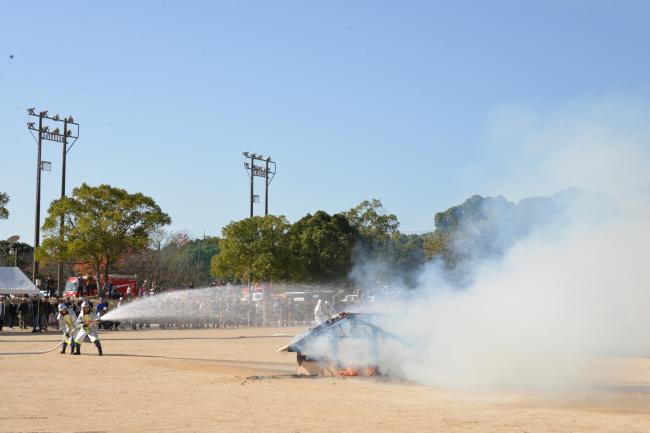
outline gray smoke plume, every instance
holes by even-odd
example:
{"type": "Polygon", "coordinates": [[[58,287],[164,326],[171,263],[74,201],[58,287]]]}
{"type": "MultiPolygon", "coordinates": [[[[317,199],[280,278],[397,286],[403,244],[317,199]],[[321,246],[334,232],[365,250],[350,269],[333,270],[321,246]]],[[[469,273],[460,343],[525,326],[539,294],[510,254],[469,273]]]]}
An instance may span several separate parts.
{"type": "Polygon", "coordinates": [[[401,313],[400,319],[387,321],[382,325],[393,332],[419,342],[418,356],[401,365],[401,374],[410,379],[428,383],[468,386],[512,385],[556,389],[580,383],[580,374],[591,357],[612,356],[650,356],[650,271],[646,250],[650,240],[650,208],[647,203],[628,199],[619,204],[618,213],[598,221],[577,220],[562,230],[538,230],[514,245],[501,260],[476,265],[474,283],[462,291],[440,282],[434,265],[423,278],[423,284],[410,299],[392,307],[401,313]],[[436,286],[429,286],[425,281],[435,281],[436,286]]]}
{"type": "Polygon", "coordinates": [[[492,201],[493,208],[483,213],[479,223],[470,219],[460,231],[464,236],[454,244],[455,253],[464,259],[461,271],[468,278],[458,285],[441,261],[432,264],[420,275],[418,288],[400,301],[392,301],[383,308],[397,315],[380,323],[386,329],[418,344],[414,354],[398,348],[386,361],[392,372],[412,380],[430,384],[473,387],[510,386],[550,390],[565,389],[585,383],[584,372],[594,358],[650,356],[650,269],[647,249],[650,244],[650,157],[650,112],[648,105],[599,102],[590,106],[571,104],[543,117],[530,112],[522,118],[502,110],[493,120],[490,135],[491,142],[501,140],[502,151],[514,166],[502,171],[514,175],[492,183],[503,186],[503,192],[522,193],[522,186],[530,186],[534,194],[552,185],[562,188],[592,186],[608,193],[588,193],[576,189],[542,201],[521,201],[515,204],[500,199],[492,201]],[[507,211],[491,212],[495,207],[513,208],[507,211]]]}

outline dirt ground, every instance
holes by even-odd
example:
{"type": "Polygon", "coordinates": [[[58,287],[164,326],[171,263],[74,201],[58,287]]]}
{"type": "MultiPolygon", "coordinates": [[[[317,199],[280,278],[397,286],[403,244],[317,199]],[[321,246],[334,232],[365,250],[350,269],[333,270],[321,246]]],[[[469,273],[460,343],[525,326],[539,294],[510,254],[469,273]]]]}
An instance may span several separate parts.
{"type": "MultiPolygon", "coordinates": [[[[0,355],[0,432],[381,432],[498,432],[502,433],[601,432],[650,433],[650,359],[609,359],[596,362],[593,373],[594,387],[591,391],[546,395],[501,390],[477,392],[447,389],[369,378],[297,378],[292,375],[295,369],[295,354],[277,353],[275,349],[289,342],[290,337],[275,334],[293,334],[302,330],[293,328],[255,328],[219,330],[145,330],[102,333],[105,357],[98,357],[94,345],[84,344],[81,356],[61,355],[56,351],[41,355],[0,355]]],[[[56,344],[60,334],[36,334],[3,331],[0,335],[0,353],[44,350],[56,344]]]]}

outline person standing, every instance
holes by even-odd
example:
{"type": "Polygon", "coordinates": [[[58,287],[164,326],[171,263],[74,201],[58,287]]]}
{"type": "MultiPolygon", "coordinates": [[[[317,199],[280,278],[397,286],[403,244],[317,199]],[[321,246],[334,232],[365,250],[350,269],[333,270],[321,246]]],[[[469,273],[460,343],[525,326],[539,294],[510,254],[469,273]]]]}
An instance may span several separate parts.
{"type": "Polygon", "coordinates": [[[19,325],[20,329],[27,329],[27,318],[29,311],[29,307],[28,300],[23,299],[18,302],[17,308],[17,312],[19,325]]]}
{"type": "Polygon", "coordinates": [[[99,302],[96,307],[96,314],[101,314],[104,310],[108,308],[108,305],[104,297],[100,297],[99,302]]]}
{"type": "Polygon", "coordinates": [[[324,302],[320,299],[318,299],[316,306],[314,310],[315,321],[317,325],[321,325],[321,324],[329,319],[329,318],[325,310],[324,302]]]}
{"type": "Polygon", "coordinates": [[[17,307],[17,305],[10,299],[6,299],[5,302],[5,314],[8,315],[9,327],[11,329],[13,329],[16,317],[17,307]]]}
{"type": "Polygon", "coordinates": [[[86,337],[96,346],[99,356],[103,355],[102,347],[99,338],[98,316],[92,312],[90,304],[86,301],[82,303],[80,315],[77,318],[76,323],[81,326],[76,335],[75,342],[75,355],[80,355],[80,345],[84,342],[86,337]]]}
{"type": "Polygon", "coordinates": [[[147,292],[148,281],[146,280],[144,280],[139,290],[139,297],[141,298],[145,296],[146,296],[147,292]]]}
{"type": "Polygon", "coordinates": [[[68,343],[71,347],[70,354],[75,354],[75,327],[76,317],[73,312],[69,312],[67,306],[62,303],[58,305],[58,309],[59,313],[57,318],[59,323],[59,328],[64,335],[64,341],[62,345],[61,354],[65,354],[68,343]]]}
{"type": "Polygon", "coordinates": [[[55,292],[55,286],[53,278],[49,275],[45,282],[45,289],[47,292],[48,296],[54,296],[55,292]]]}
{"type": "Polygon", "coordinates": [[[1,332],[3,327],[5,316],[6,307],[5,304],[5,299],[3,295],[0,295],[0,330],[1,332]]]}
{"type": "MultiPolygon", "coordinates": [[[[113,322],[108,321],[104,321],[102,320],[99,325],[99,328],[102,329],[107,330],[111,330],[114,326],[113,322]]],[[[104,305],[100,310],[98,306],[97,314],[98,318],[100,318],[100,319],[109,312],[109,308],[108,305],[104,305]]]]}
{"type": "Polygon", "coordinates": [[[77,298],[81,298],[83,295],[85,284],[84,278],[80,276],[80,277],[76,278],[78,283],[76,296],[77,298]]]}
{"type": "Polygon", "coordinates": [[[50,302],[43,299],[39,299],[40,304],[39,308],[40,316],[40,322],[41,330],[47,332],[48,328],[49,314],[50,316],[52,306],[50,302]]]}
{"type": "Polygon", "coordinates": [[[87,297],[94,296],[96,291],[98,287],[97,279],[90,277],[89,277],[83,293],[83,298],[87,297]]]}
{"type": "Polygon", "coordinates": [[[31,318],[32,324],[32,333],[42,332],[40,320],[41,319],[40,315],[41,302],[38,296],[34,295],[29,305],[29,310],[31,318]]]}

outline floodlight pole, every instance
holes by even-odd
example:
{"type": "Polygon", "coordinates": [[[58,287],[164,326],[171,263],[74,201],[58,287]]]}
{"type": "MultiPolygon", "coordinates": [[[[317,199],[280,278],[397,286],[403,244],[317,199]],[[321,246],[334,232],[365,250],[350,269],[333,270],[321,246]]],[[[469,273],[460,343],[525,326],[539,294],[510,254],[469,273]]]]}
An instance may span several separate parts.
{"type": "Polygon", "coordinates": [[[254,202],[255,198],[254,191],[254,180],[255,176],[264,178],[265,182],[265,211],[264,215],[268,217],[269,201],[268,195],[269,189],[269,185],[276,173],[276,163],[270,159],[272,157],[254,153],[244,152],[243,153],[245,159],[244,166],[246,170],[250,170],[250,217],[253,217],[254,213],[254,202]],[[265,166],[255,166],[255,161],[264,162],[265,166]],[[273,168],[271,168],[271,164],[273,164],[273,168]],[[248,161],[250,158],[250,164],[248,161]]]}
{"type": "Polygon", "coordinates": [[[268,206],[269,200],[268,196],[269,188],[269,162],[270,158],[266,158],[265,163],[265,216],[268,216],[268,206]]]}
{"type": "Polygon", "coordinates": [[[36,258],[36,250],[40,243],[40,213],[41,179],[42,140],[42,128],[44,112],[40,112],[39,115],[37,149],[37,166],[36,189],[35,220],[34,243],[33,268],[32,277],[33,284],[36,284],[39,268],[39,264],[36,258]]]}
{"type": "MultiPolygon", "coordinates": [[[[67,154],[68,119],[64,118],[64,132],[62,142],[62,165],[61,188],[61,198],[65,197],[66,174],[67,154]]],[[[60,259],[57,263],[57,295],[61,297],[63,293],[62,288],[62,263],[60,259]]],[[[64,215],[62,214],[60,218],[60,229],[59,234],[62,242],[64,238],[64,215]]]]}
{"type": "Polygon", "coordinates": [[[254,165],[255,157],[253,153],[250,158],[251,158],[251,162],[250,163],[251,167],[250,178],[250,215],[251,219],[253,217],[254,209],[254,165]]]}
{"type": "MultiPolygon", "coordinates": [[[[28,122],[27,126],[35,140],[38,148],[37,159],[36,198],[34,241],[34,252],[40,245],[40,209],[42,157],[42,144],[43,140],[61,142],[62,146],[63,164],[61,186],[61,198],[65,197],[65,190],[67,159],[67,153],[75,143],[79,136],[79,124],[74,122],[72,116],[63,119],[57,114],[48,117],[47,111],[40,111],[37,116],[34,108],[27,109],[29,116],[38,117],[38,128],[35,128],[33,122],[28,122]],[[48,131],[48,127],[44,125],[44,119],[57,122],[63,122],[64,126],[63,135],[61,135],[58,128],[52,131],[48,131]],[[37,131],[38,137],[34,136],[34,131],[37,131]]],[[[33,281],[35,284],[39,274],[39,264],[34,253],[33,260],[33,281]]],[[[57,287],[60,292],[61,286],[61,269],[62,263],[58,263],[57,272],[57,287]]],[[[60,223],[60,236],[63,237],[64,231],[64,219],[62,215],[60,223]]]]}

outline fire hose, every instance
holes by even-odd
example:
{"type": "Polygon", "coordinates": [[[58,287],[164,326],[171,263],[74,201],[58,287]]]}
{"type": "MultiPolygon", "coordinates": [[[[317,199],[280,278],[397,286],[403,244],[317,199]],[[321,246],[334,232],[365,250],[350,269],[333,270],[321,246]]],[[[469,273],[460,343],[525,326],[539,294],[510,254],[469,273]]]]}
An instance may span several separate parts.
{"type": "MultiPolygon", "coordinates": [[[[23,352],[0,352],[0,356],[13,355],[36,355],[45,354],[55,350],[61,346],[64,342],[66,338],[72,338],[65,336],[59,341],[57,345],[49,349],[43,351],[23,352]]],[[[70,336],[79,329],[85,325],[80,324],[73,328],[74,329],[70,332],[70,336]]]]}

